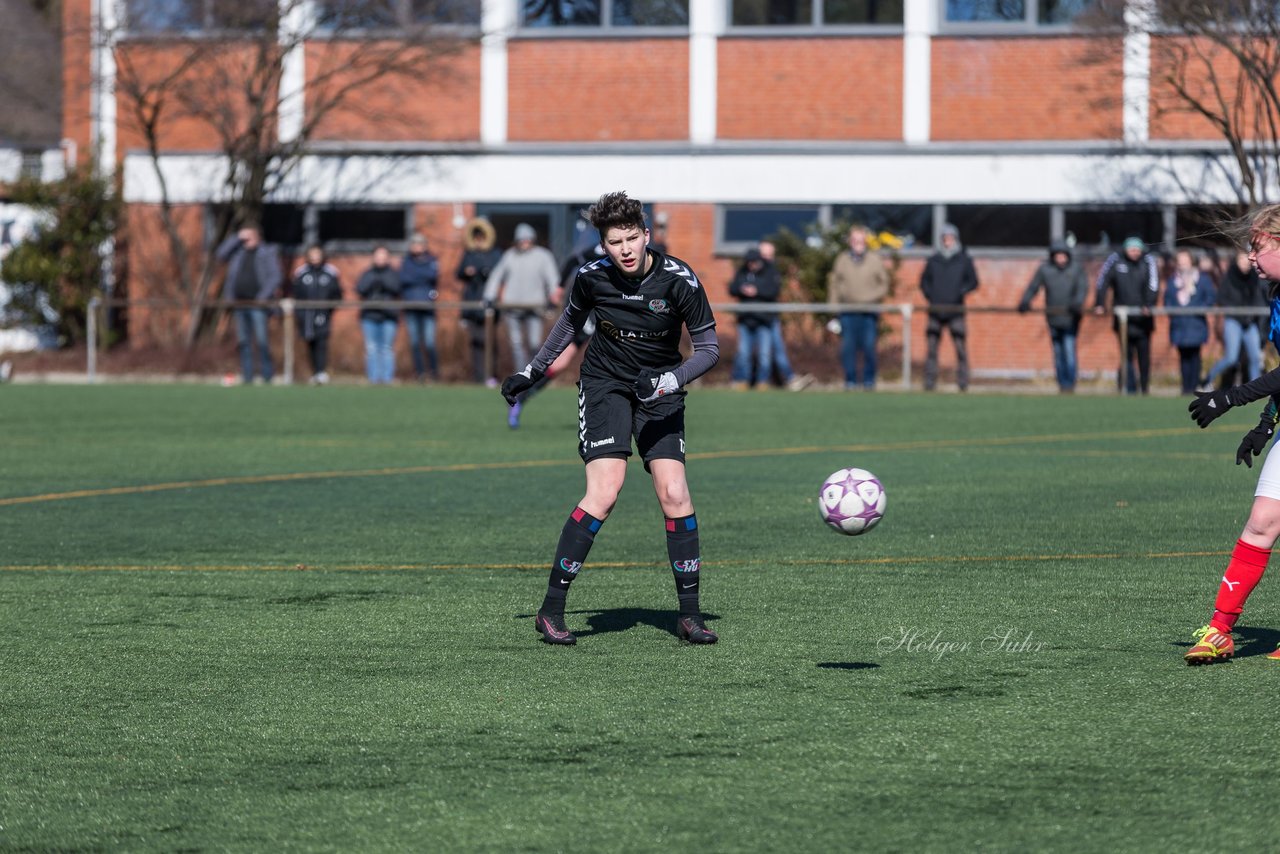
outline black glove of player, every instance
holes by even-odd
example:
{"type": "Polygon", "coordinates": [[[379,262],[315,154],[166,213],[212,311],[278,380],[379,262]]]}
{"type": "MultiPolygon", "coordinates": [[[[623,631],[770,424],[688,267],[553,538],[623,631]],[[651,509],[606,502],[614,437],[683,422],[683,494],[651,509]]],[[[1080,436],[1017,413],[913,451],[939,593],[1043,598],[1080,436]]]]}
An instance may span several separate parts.
{"type": "Polygon", "coordinates": [[[1275,423],[1271,416],[1264,415],[1258,426],[1245,435],[1237,451],[1236,458],[1236,465],[1243,463],[1251,469],[1253,457],[1260,456],[1275,432],[1275,423]]]}
{"type": "Polygon", "coordinates": [[[523,371],[515,373],[504,380],[501,386],[501,394],[510,406],[514,406],[518,401],[519,396],[530,389],[536,381],[530,368],[526,367],[523,371]]]}
{"type": "Polygon", "coordinates": [[[1230,396],[1230,390],[1203,393],[1198,393],[1196,399],[1190,403],[1188,409],[1193,420],[1203,429],[1234,405],[1230,396]]]}

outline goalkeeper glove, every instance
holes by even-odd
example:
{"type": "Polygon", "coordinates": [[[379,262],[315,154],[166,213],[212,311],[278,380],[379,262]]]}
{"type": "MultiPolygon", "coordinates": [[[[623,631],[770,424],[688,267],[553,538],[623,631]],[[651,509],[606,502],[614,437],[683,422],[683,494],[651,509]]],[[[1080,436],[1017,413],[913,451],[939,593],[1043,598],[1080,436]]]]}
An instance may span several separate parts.
{"type": "Polygon", "coordinates": [[[1236,465],[1243,463],[1251,468],[1253,458],[1261,455],[1267,444],[1273,437],[1275,430],[1275,421],[1272,416],[1264,414],[1258,426],[1245,435],[1237,451],[1236,458],[1236,465]]]}
{"type": "Polygon", "coordinates": [[[510,406],[514,406],[518,401],[519,396],[531,388],[540,376],[535,377],[531,367],[527,365],[524,370],[511,375],[501,384],[501,394],[510,406]]]}
{"type": "Polygon", "coordinates": [[[672,372],[659,373],[651,371],[645,371],[640,374],[635,381],[634,388],[635,393],[640,402],[647,403],[679,390],[680,385],[672,372]]]}
{"type": "Polygon", "coordinates": [[[1196,398],[1191,403],[1188,408],[1192,418],[1202,429],[1206,427],[1235,404],[1231,398],[1230,389],[1205,393],[1198,393],[1196,398]]]}

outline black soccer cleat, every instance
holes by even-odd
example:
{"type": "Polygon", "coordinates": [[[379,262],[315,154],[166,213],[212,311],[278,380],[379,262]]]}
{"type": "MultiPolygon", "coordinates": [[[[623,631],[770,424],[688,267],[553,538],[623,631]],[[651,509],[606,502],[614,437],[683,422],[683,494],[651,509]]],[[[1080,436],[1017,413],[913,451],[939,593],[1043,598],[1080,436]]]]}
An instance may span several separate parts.
{"type": "Polygon", "coordinates": [[[535,629],[541,635],[544,642],[557,645],[576,645],[576,636],[570,632],[567,628],[562,615],[547,615],[540,612],[535,617],[535,629]]]}
{"type": "Polygon", "coordinates": [[[693,644],[715,644],[718,640],[718,635],[706,627],[703,617],[699,615],[683,615],[677,618],[676,635],[678,639],[693,644]]]}

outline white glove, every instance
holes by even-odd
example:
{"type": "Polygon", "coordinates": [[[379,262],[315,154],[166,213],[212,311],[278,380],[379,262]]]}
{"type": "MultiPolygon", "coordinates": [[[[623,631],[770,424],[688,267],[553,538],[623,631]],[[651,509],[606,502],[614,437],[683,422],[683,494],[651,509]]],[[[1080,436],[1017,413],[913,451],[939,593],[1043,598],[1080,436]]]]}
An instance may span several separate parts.
{"type": "Polygon", "coordinates": [[[634,388],[637,398],[644,403],[650,402],[668,394],[678,391],[680,387],[678,382],[673,373],[667,372],[660,374],[645,372],[638,377],[635,383],[634,388]]]}

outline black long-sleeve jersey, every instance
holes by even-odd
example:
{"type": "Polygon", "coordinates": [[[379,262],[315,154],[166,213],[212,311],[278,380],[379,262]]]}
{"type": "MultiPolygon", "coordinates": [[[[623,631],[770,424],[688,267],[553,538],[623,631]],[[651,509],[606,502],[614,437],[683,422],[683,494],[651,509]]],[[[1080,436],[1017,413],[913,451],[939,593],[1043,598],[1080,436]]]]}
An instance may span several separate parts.
{"type": "MultiPolygon", "coordinates": [[[[580,371],[581,377],[615,380],[630,386],[642,371],[669,372],[681,365],[681,327],[687,327],[692,337],[713,329],[716,323],[706,294],[690,267],[679,259],[647,249],[652,261],[649,273],[640,278],[625,277],[607,256],[580,267],[569,292],[562,320],[579,329],[594,310],[596,331],[587,347],[580,371]]],[[[564,348],[554,331],[530,366],[541,373],[564,348]]],[[[705,369],[714,364],[714,357],[705,369]]]]}

